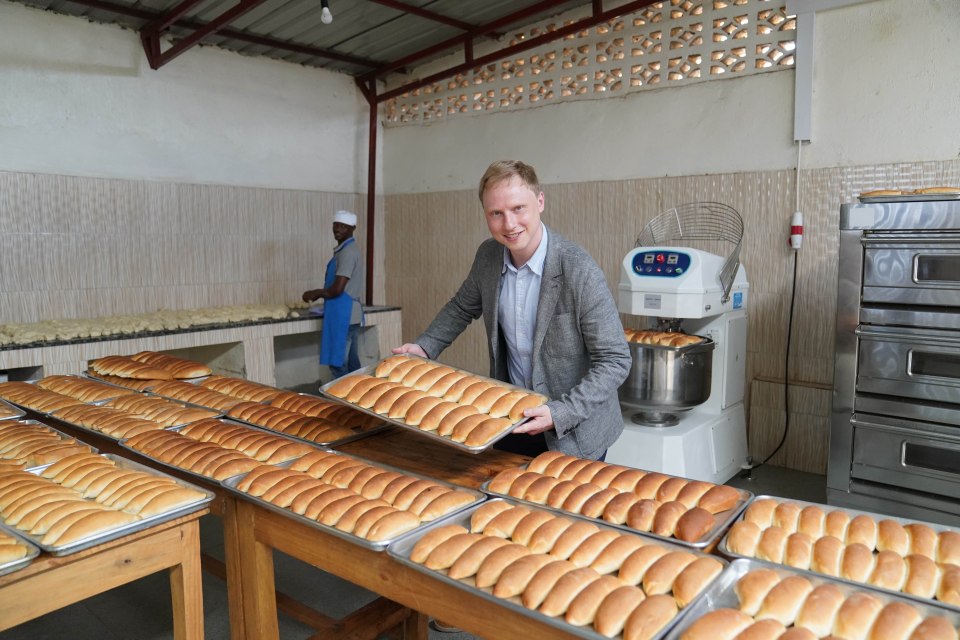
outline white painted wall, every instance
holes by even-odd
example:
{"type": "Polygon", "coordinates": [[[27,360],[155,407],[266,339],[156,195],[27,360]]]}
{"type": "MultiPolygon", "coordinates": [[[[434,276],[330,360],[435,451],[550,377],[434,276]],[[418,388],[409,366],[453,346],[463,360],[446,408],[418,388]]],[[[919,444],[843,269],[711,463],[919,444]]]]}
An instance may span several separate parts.
{"type": "MultiPolygon", "coordinates": [[[[385,132],[385,189],[388,194],[472,189],[491,160],[515,157],[532,163],[545,184],[789,168],[795,166],[797,153],[793,141],[794,72],[789,70],[634,93],[626,97],[572,102],[507,113],[467,115],[428,125],[388,127],[385,132]]],[[[804,168],[947,159],[960,156],[960,5],[960,0],[878,0],[817,14],[813,107],[813,141],[802,150],[804,168]]]]}
{"type": "Polygon", "coordinates": [[[157,71],[150,70],[136,33],[116,26],[90,23],[81,18],[61,16],[0,0],[0,170],[26,172],[283,188],[352,193],[367,192],[368,105],[349,76],[287,63],[242,55],[210,47],[194,48],[157,71]]]}

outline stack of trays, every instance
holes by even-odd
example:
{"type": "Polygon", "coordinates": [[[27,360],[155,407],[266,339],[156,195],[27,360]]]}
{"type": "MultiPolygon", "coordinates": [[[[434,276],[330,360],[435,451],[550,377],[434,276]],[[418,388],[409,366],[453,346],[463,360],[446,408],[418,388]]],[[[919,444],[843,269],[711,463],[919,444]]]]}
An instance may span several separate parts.
{"type": "Polygon", "coordinates": [[[266,466],[257,468],[246,475],[228,479],[222,483],[225,487],[266,508],[310,526],[374,550],[383,550],[389,544],[420,529],[427,523],[448,517],[483,500],[483,494],[383,465],[372,465],[352,456],[329,450],[317,450],[279,468],[266,466]]]}
{"type": "Polygon", "coordinates": [[[483,452],[526,420],[522,412],[547,402],[544,396],[488,378],[446,366],[421,358],[406,355],[388,357],[376,365],[365,368],[321,386],[323,395],[392,424],[470,453],[483,452]]]}
{"type": "Polygon", "coordinates": [[[696,548],[707,548],[718,540],[752,497],[750,493],[727,486],[669,476],[598,461],[586,460],[551,451],[539,455],[527,465],[503,471],[481,487],[485,492],[518,500],[544,508],[565,512],[696,548]]]}
{"type": "Polygon", "coordinates": [[[682,614],[721,573],[725,564],[722,560],[669,543],[654,540],[616,529],[495,498],[390,546],[387,552],[404,564],[581,638],[660,639],[682,614]]]}
{"type": "Polygon", "coordinates": [[[943,526],[848,509],[835,509],[814,503],[759,496],[746,508],[741,519],[734,524],[718,548],[721,553],[736,558],[755,558],[766,562],[786,565],[796,570],[830,576],[853,584],[864,585],[927,602],[934,600],[960,611],[960,533],[943,526]]]}
{"type": "Polygon", "coordinates": [[[201,508],[213,498],[212,494],[117,456],[103,456],[85,453],[67,457],[34,473],[15,470],[0,471],[0,522],[5,528],[15,530],[45,551],[57,555],[69,554],[146,528],[155,524],[201,508]]]}
{"type": "Polygon", "coordinates": [[[711,584],[667,636],[668,640],[730,640],[737,638],[812,640],[819,638],[887,640],[956,640],[960,613],[928,603],[922,604],[897,596],[856,586],[823,576],[805,575],[784,567],[774,567],[757,561],[738,559],[731,563],[719,578],[711,584]]]}

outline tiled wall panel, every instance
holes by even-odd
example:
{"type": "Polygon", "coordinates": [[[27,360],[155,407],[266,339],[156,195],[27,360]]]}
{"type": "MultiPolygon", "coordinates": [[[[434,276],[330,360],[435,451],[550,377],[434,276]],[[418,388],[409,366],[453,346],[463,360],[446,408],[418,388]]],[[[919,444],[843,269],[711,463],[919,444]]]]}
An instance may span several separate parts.
{"type": "MultiPolygon", "coordinates": [[[[786,244],[791,214],[796,209],[797,187],[794,171],[763,172],[545,185],[546,209],[543,218],[550,227],[583,245],[597,260],[614,291],[619,280],[620,262],[645,224],[658,213],[678,204],[703,200],[725,203],[740,211],[745,227],[741,257],[750,282],[747,377],[748,409],[751,450],[755,457],[765,457],[779,440],[783,422],[782,381],[794,256],[786,244]]],[[[791,398],[792,432],[784,448],[772,462],[803,470],[825,473],[828,441],[829,391],[832,387],[840,204],[854,201],[859,192],[883,187],[906,188],[960,184],[960,160],[806,170],[801,173],[799,200],[805,219],[805,239],[799,256],[790,369],[791,398]]],[[[386,303],[403,306],[403,340],[413,340],[428,324],[440,307],[453,295],[468,270],[478,244],[488,235],[475,190],[388,196],[386,203],[386,303]]],[[[441,358],[454,365],[484,373],[488,368],[484,330],[476,322],[441,358]]]]}

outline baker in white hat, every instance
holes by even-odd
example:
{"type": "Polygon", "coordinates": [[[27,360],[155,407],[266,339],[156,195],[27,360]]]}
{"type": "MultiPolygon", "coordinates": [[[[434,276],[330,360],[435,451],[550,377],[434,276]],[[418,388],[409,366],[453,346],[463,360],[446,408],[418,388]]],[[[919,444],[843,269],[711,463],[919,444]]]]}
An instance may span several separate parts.
{"type": "Polygon", "coordinates": [[[332,231],[337,244],[332,257],[327,264],[323,288],[306,291],[302,297],[305,302],[312,302],[320,298],[324,298],[323,321],[321,337],[320,363],[329,367],[335,378],[340,377],[360,368],[358,341],[363,318],[360,298],[365,288],[365,270],[359,249],[353,236],[357,223],[357,216],[351,212],[342,210],[336,212],[333,219],[332,231]]]}

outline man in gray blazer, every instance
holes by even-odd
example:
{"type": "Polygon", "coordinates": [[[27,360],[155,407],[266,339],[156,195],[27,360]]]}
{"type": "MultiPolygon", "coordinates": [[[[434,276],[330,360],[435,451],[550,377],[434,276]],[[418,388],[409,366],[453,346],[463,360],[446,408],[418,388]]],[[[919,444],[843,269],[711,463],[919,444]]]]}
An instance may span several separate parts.
{"type": "Polygon", "coordinates": [[[474,320],[482,317],[488,337],[491,377],[542,393],[551,399],[544,405],[524,412],[531,419],[498,443],[497,447],[533,456],[549,448],[582,458],[600,459],[624,429],[616,391],[627,375],[632,361],[619,315],[601,269],[584,249],[547,228],[540,220],[545,200],[533,167],[518,161],[493,162],[481,180],[479,192],[491,238],[480,245],[467,278],[417,341],[392,350],[436,359],[474,320]]]}

